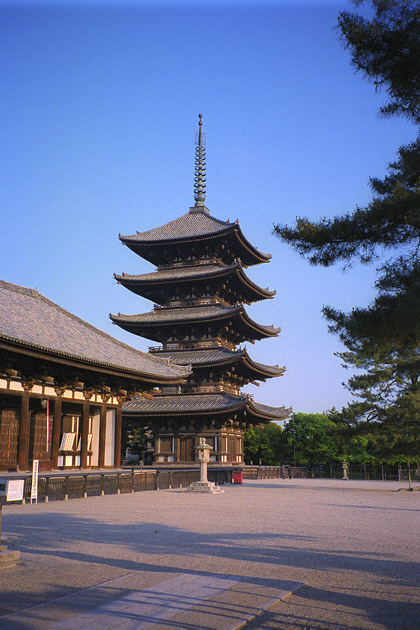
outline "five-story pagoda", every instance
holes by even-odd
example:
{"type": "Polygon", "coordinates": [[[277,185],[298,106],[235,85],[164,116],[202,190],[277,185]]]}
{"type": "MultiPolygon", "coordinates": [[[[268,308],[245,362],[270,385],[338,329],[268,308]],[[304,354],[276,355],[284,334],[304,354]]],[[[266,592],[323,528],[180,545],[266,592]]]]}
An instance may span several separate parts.
{"type": "Polygon", "coordinates": [[[196,149],[194,194],[195,204],[186,214],[158,228],[128,236],[120,236],[121,241],[134,252],[157,267],[156,271],[141,275],[115,275],[116,280],[131,291],[152,301],[155,305],[152,312],[135,315],[110,315],[112,321],[123,329],[161,344],[149,349],[150,353],[174,364],[193,367],[192,374],[182,386],[164,388],[150,399],[138,398],[125,404],[123,414],[150,428],[155,436],[155,458],[157,463],[188,463],[196,460],[195,447],[203,436],[212,447],[211,460],[218,463],[243,463],[243,434],[247,426],[286,419],[291,409],[271,407],[255,403],[252,396],[239,393],[242,386],[282,375],[285,369],[254,362],[240,344],[277,336],[281,329],[258,324],[249,317],[243,305],[272,298],[276,292],[255,285],[244,272],[244,268],[269,261],[271,255],[261,253],[246,240],[237,221],[233,223],[221,221],[211,216],[205,205],[205,143],[200,114],[196,149]]]}

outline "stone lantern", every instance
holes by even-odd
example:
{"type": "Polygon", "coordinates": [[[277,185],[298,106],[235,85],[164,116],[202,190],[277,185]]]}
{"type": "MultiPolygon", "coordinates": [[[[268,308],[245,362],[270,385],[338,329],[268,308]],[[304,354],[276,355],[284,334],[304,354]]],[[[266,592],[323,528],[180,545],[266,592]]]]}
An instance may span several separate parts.
{"type": "Polygon", "coordinates": [[[200,482],[193,482],[187,490],[195,492],[216,493],[221,493],[225,490],[217,486],[213,482],[209,482],[207,476],[207,467],[210,460],[210,452],[213,448],[205,442],[205,438],[201,437],[199,445],[195,447],[197,451],[198,460],[200,463],[200,482]]]}

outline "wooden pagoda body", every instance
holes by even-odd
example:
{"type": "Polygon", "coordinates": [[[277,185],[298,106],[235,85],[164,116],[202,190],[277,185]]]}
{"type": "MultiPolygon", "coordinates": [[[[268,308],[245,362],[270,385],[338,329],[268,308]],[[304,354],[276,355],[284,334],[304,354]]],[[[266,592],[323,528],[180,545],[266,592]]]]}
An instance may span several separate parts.
{"type": "Polygon", "coordinates": [[[133,292],[154,302],[153,312],[134,315],[111,315],[111,320],[121,328],[160,344],[148,350],[154,356],[165,358],[172,364],[192,368],[192,373],[182,385],[161,387],[161,393],[150,398],[133,399],[124,405],[123,417],[135,419],[152,430],[155,440],[155,463],[187,464],[196,461],[196,447],[203,436],[212,447],[211,460],[221,464],[239,464],[243,462],[243,433],[248,426],[284,419],[289,415],[290,409],[269,407],[254,402],[253,398],[240,392],[242,386],[282,375],[285,369],[254,362],[240,344],[277,336],[281,329],[258,324],[250,318],[243,305],[272,298],[276,292],[255,285],[244,272],[245,267],[268,262],[271,256],[260,252],[246,240],[238,223],[225,222],[214,218],[204,204],[204,153],[200,118],[199,139],[196,151],[195,206],[182,216],[158,228],[128,236],[120,236],[121,241],[134,252],[157,267],[155,271],[141,275],[115,275],[118,282],[133,292]]]}

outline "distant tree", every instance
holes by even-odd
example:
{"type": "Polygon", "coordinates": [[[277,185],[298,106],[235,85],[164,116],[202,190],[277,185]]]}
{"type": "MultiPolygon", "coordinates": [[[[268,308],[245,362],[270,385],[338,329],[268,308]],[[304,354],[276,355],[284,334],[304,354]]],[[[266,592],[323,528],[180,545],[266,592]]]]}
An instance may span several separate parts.
{"type": "Polygon", "coordinates": [[[248,464],[252,463],[257,465],[261,462],[262,465],[279,465],[281,462],[282,438],[282,428],[277,423],[270,423],[261,427],[251,427],[247,429],[244,435],[244,450],[245,462],[248,464]]]}
{"type": "Polygon", "coordinates": [[[150,432],[148,428],[140,425],[138,421],[127,418],[123,418],[122,435],[122,456],[124,460],[126,453],[136,458],[143,459],[143,454],[147,447],[147,444],[150,440],[150,432]]]}
{"type": "MultiPolygon", "coordinates": [[[[354,259],[369,265],[380,259],[375,299],[368,308],[354,308],[349,314],[324,306],[323,313],[329,323],[329,331],[338,335],[348,350],[339,354],[345,366],[365,371],[348,380],[348,388],[359,400],[343,411],[352,423],[363,421],[378,424],[389,436],[389,443],[410,453],[418,449],[419,416],[420,329],[420,141],[418,137],[414,142],[400,148],[397,160],[389,164],[388,174],[382,179],[371,178],[372,200],[368,205],[331,219],[324,218],[317,222],[298,217],[295,227],[276,225],[275,233],[316,265],[329,266],[341,260],[348,266],[354,259]]],[[[380,110],[382,116],[401,115],[418,125],[420,118],[420,16],[418,3],[411,0],[370,0],[375,16],[370,20],[353,13],[341,12],[338,27],[345,45],[350,50],[353,67],[374,83],[377,89],[384,88],[390,99],[380,110]]],[[[363,4],[365,0],[355,0],[355,6],[363,4]]]]}
{"type": "Polygon", "coordinates": [[[297,413],[292,415],[291,419],[285,424],[283,434],[283,441],[287,458],[287,463],[294,465],[306,465],[313,466],[321,464],[325,464],[334,461],[337,457],[337,449],[335,441],[335,423],[331,420],[327,414],[315,414],[297,413]]]}
{"type": "Polygon", "coordinates": [[[267,463],[267,465],[281,465],[284,461],[284,448],[283,429],[278,423],[272,422],[264,426],[264,434],[266,435],[270,445],[273,452],[273,456],[271,458],[267,463]]]}
{"type": "MultiPolygon", "coordinates": [[[[347,460],[354,463],[395,464],[405,462],[409,459],[413,462],[420,462],[420,410],[419,391],[404,394],[396,400],[395,405],[389,404],[381,408],[376,401],[353,402],[340,412],[335,413],[334,419],[338,428],[338,436],[337,443],[340,451],[347,460]],[[368,416],[367,422],[361,422],[360,418],[368,416]],[[377,412],[374,416],[371,410],[377,408],[377,412]]],[[[372,394],[368,392],[368,398],[372,394]]]]}
{"type": "Polygon", "coordinates": [[[370,436],[366,432],[361,430],[361,426],[367,426],[367,422],[360,425],[342,412],[333,409],[328,412],[329,419],[334,422],[335,428],[333,433],[333,437],[337,452],[336,460],[341,462],[344,458],[349,464],[373,464],[378,463],[372,448],[370,436]]]}

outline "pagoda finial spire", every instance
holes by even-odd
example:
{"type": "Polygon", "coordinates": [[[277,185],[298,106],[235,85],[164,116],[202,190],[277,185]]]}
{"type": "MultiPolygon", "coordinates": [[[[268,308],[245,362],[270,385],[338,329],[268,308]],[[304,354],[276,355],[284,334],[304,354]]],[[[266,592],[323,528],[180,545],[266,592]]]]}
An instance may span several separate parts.
{"type": "Polygon", "coordinates": [[[199,114],[199,127],[195,135],[195,141],[196,145],[195,154],[195,166],[194,189],[195,208],[205,208],[206,190],[206,157],[205,152],[206,136],[205,131],[202,130],[202,114],[199,114]]]}

